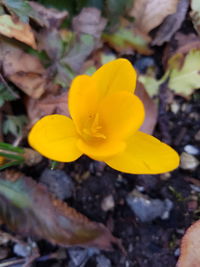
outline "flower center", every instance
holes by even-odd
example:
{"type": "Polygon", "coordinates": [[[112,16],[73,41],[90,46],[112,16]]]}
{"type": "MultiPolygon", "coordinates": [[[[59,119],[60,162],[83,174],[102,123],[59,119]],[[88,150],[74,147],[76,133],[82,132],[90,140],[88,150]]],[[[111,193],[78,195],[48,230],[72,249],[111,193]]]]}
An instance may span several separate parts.
{"type": "Polygon", "coordinates": [[[100,125],[99,115],[97,112],[95,115],[91,115],[88,120],[85,124],[82,131],[83,137],[85,140],[86,141],[96,141],[105,140],[106,138],[105,134],[103,132],[103,128],[101,124],[100,125]]]}

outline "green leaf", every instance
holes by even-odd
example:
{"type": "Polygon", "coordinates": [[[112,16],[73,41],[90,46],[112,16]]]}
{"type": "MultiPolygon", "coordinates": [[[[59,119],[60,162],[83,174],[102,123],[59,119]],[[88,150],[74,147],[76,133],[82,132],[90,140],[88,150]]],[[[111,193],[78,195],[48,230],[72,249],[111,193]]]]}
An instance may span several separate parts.
{"type": "Polygon", "coordinates": [[[80,35],[76,35],[74,39],[70,42],[70,47],[65,53],[61,59],[57,64],[57,68],[56,83],[60,84],[64,87],[68,86],[71,81],[74,77],[76,72],[77,73],[78,73],[82,65],[86,59],[91,53],[94,49],[95,45],[95,42],[93,36],[86,34],[82,34],[80,35]]]}
{"type": "Polygon", "coordinates": [[[200,87],[200,50],[191,50],[185,57],[185,59],[183,55],[176,55],[169,60],[169,68],[170,72],[169,81],[169,88],[171,89],[177,94],[187,97],[191,95],[195,89],[199,89],[200,87]],[[181,68],[180,65],[182,62],[183,62],[183,64],[181,68]]]}
{"type": "Polygon", "coordinates": [[[103,13],[105,13],[109,20],[109,28],[111,28],[115,27],[115,25],[119,23],[119,19],[125,14],[128,9],[132,7],[132,4],[133,0],[105,0],[104,11],[103,13]]]}
{"type": "Polygon", "coordinates": [[[16,14],[22,22],[28,23],[29,21],[29,16],[32,11],[32,9],[29,4],[28,1],[24,0],[3,0],[3,3],[6,7],[12,14],[16,14]]]}
{"type": "Polygon", "coordinates": [[[131,30],[127,29],[124,27],[120,27],[117,31],[112,34],[110,33],[105,33],[103,34],[103,38],[107,43],[108,41],[109,45],[119,52],[126,52],[126,50],[134,49],[135,50],[142,54],[148,55],[152,53],[152,52],[148,47],[148,40],[147,40],[140,35],[136,33],[131,30]]]}
{"type": "Polygon", "coordinates": [[[160,85],[165,82],[168,77],[169,73],[168,70],[159,81],[152,74],[148,74],[148,72],[144,75],[139,75],[138,79],[144,86],[146,90],[150,97],[152,97],[158,95],[160,85]]]}
{"type": "Polygon", "coordinates": [[[14,146],[10,144],[4,142],[0,142],[0,149],[3,150],[15,152],[23,154],[24,153],[24,149],[23,149],[19,147],[14,146]]]}
{"type": "Polygon", "coordinates": [[[0,16],[5,14],[5,12],[2,6],[0,6],[0,16]]]}
{"type": "Polygon", "coordinates": [[[52,9],[52,7],[63,11],[64,10],[68,10],[70,15],[73,15],[75,13],[76,9],[76,1],[74,0],[66,0],[68,1],[64,0],[39,0],[38,2],[42,4],[47,7],[51,7],[52,9]]]}
{"type": "Polygon", "coordinates": [[[7,118],[3,125],[3,133],[6,134],[10,133],[17,137],[22,135],[22,131],[24,126],[27,122],[27,117],[23,115],[19,115],[21,116],[7,116],[7,118]]]}
{"type": "Polygon", "coordinates": [[[2,83],[0,83],[0,107],[3,106],[6,101],[10,101],[14,100],[18,98],[18,96],[11,87],[7,87],[2,83]]]}
{"type": "Polygon", "coordinates": [[[108,12],[109,16],[118,16],[123,15],[126,10],[131,7],[132,7],[132,4],[133,0],[106,0],[106,8],[108,12]]]}
{"type": "Polygon", "coordinates": [[[161,83],[160,81],[155,79],[154,77],[145,75],[140,75],[138,78],[138,79],[144,86],[149,95],[152,97],[158,94],[159,88],[159,87],[161,83]]]}

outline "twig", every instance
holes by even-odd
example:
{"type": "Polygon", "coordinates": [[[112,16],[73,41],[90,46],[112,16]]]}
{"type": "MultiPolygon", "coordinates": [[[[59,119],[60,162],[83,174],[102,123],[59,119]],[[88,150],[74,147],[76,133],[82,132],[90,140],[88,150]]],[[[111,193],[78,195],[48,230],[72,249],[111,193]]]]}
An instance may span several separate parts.
{"type": "Polygon", "coordinates": [[[12,266],[14,264],[23,264],[25,260],[23,259],[16,259],[18,260],[14,259],[16,260],[9,260],[5,262],[1,263],[0,262],[0,267],[5,267],[12,266]]]}

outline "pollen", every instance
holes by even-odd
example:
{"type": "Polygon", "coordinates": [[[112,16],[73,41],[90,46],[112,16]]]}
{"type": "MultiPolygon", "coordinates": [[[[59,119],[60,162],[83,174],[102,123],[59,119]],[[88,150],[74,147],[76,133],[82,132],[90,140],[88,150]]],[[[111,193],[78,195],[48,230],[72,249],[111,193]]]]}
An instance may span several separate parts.
{"type": "Polygon", "coordinates": [[[86,141],[91,141],[97,139],[106,139],[106,135],[103,132],[103,126],[100,124],[99,115],[97,112],[94,116],[91,115],[85,125],[82,132],[83,132],[83,136],[86,141]]]}

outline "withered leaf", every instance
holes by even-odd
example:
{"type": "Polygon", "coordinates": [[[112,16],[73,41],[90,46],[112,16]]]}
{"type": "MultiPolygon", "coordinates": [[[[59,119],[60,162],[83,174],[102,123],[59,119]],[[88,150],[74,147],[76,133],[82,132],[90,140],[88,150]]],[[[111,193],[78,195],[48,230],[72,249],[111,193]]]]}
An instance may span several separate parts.
{"type": "Polygon", "coordinates": [[[191,51],[189,50],[196,49],[200,49],[200,38],[194,34],[189,34],[185,35],[181,33],[177,33],[175,37],[175,38],[177,42],[177,48],[175,52],[177,54],[186,54],[191,51]]]}
{"type": "Polygon", "coordinates": [[[30,46],[35,49],[37,48],[34,35],[29,24],[22,22],[15,18],[15,20],[9,15],[4,14],[6,15],[0,15],[0,32],[1,34],[10,38],[14,38],[30,46]]]}
{"type": "Polygon", "coordinates": [[[10,227],[10,229],[24,236],[30,236],[47,240],[54,244],[65,246],[79,245],[82,246],[95,246],[104,249],[111,249],[111,242],[118,243],[117,239],[113,237],[107,228],[103,224],[92,222],[83,215],[79,213],[65,203],[57,199],[49,193],[44,185],[38,184],[30,178],[20,173],[6,172],[2,172],[0,175],[0,216],[3,222],[10,227]]]}
{"type": "Polygon", "coordinates": [[[178,4],[176,13],[170,15],[165,19],[163,23],[159,28],[159,29],[156,33],[156,35],[152,43],[152,45],[156,45],[160,46],[164,44],[162,43],[168,42],[181,26],[181,25],[185,18],[189,5],[189,0],[180,0],[178,4]]]}
{"type": "Polygon", "coordinates": [[[67,103],[67,99],[68,95],[67,92],[64,92],[58,95],[49,94],[45,94],[42,98],[38,99],[32,99],[28,98],[26,102],[27,113],[29,118],[30,124],[31,127],[37,120],[46,115],[56,114],[60,114],[64,115],[69,116],[68,108],[67,103]]]}
{"type": "Polygon", "coordinates": [[[99,9],[95,8],[83,8],[81,12],[78,16],[74,17],[73,22],[73,27],[74,31],[78,33],[89,34],[93,36],[98,39],[99,39],[105,27],[107,22],[105,18],[101,17],[101,14],[99,9]]]}
{"type": "Polygon", "coordinates": [[[167,63],[170,57],[177,55],[182,55],[184,56],[193,49],[200,49],[200,37],[192,33],[186,35],[179,32],[177,32],[174,37],[175,42],[173,42],[173,45],[170,43],[167,45],[163,55],[163,65],[166,67],[168,65],[167,63]]]}
{"type": "Polygon", "coordinates": [[[47,28],[58,28],[63,21],[68,15],[68,12],[66,11],[59,11],[53,8],[47,8],[42,5],[38,3],[33,1],[29,1],[29,4],[32,8],[34,12],[33,14],[33,12],[30,14],[31,18],[37,22],[40,26],[43,26],[47,28]]]}
{"type": "Polygon", "coordinates": [[[46,84],[46,74],[45,70],[37,57],[26,53],[19,48],[7,42],[0,42],[0,62],[2,66],[3,74],[18,87],[28,95],[34,98],[38,98],[44,93],[46,84]]]}
{"type": "Polygon", "coordinates": [[[177,8],[178,0],[170,0],[166,1],[160,0],[135,0],[133,6],[134,7],[130,10],[129,15],[133,16],[135,19],[135,26],[139,29],[144,33],[148,34],[151,30],[160,25],[165,18],[169,15],[175,13],[177,8]]]}
{"type": "Polygon", "coordinates": [[[77,72],[81,69],[81,67],[85,60],[92,52],[95,48],[95,45],[96,43],[92,35],[86,34],[79,34],[81,35],[76,35],[73,43],[71,43],[71,46],[68,52],[67,50],[65,54],[63,57],[60,61],[60,66],[64,66],[63,67],[67,65],[72,71],[77,72]]]}
{"type": "Polygon", "coordinates": [[[107,43],[114,49],[118,52],[123,53],[132,53],[132,50],[136,51],[141,54],[148,55],[152,54],[153,52],[148,46],[151,40],[151,38],[145,34],[144,34],[136,28],[128,20],[122,19],[120,20],[121,24],[119,28],[114,32],[110,33],[104,33],[103,36],[103,40],[107,43]]]}
{"type": "Polygon", "coordinates": [[[181,244],[181,252],[177,265],[177,267],[199,267],[200,265],[200,246],[199,248],[200,240],[200,220],[197,221],[189,227],[186,232],[182,239],[181,244]]]}
{"type": "Polygon", "coordinates": [[[54,62],[53,63],[61,58],[63,53],[63,45],[59,31],[55,28],[54,28],[50,30],[45,28],[46,29],[41,30],[37,35],[38,43],[38,49],[41,50],[45,51],[50,59],[54,62]]]}
{"type": "Polygon", "coordinates": [[[140,128],[141,131],[148,134],[152,134],[154,130],[155,126],[157,122],[158,112],[157,106],[151,97],[150,97],[145,89],[144,85],[140,82],[138,80],[137,84],[135,94],[140,98],[144,105],[145,111],[145,119],[141,127],[140,128]]]}

